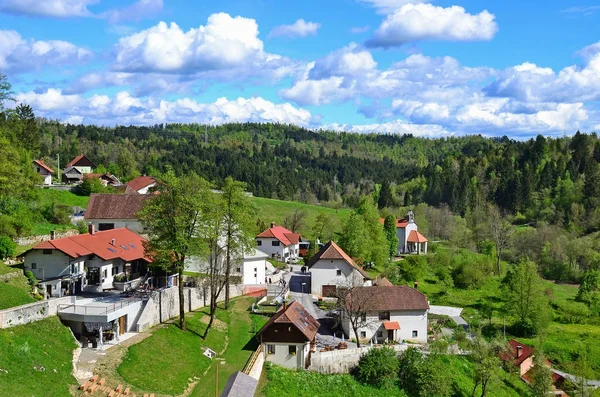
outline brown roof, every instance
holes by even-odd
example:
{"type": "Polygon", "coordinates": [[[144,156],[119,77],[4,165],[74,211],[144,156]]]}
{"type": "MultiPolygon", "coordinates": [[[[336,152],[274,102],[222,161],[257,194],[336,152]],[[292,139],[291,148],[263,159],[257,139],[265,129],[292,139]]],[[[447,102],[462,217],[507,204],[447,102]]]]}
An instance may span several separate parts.
{"type": "Polygon", "coordinates": [[[422,234],[415,230],[412,230],[409,234],[407,241],[413,243],[423,243],[428,241],[422,234]]]}
{"type": "Polygon", "coordinates": [[[137,194],[91,194],[85,214],[85,219],[137,219],[136,214],[143,208],[144,202],[151,196],[143,195],[137,194]]]}
{"type": "Polygon", "coordinates": [[[52,174],[54,173],[54,170],[53,170],[45,164],[43,159],[39,159],[41,160],[33,160],[34,163],[43,168],[47,171],[52,174]]]}
{"type": "Polygon", "coordinates": [[[383,277],[376,280],[374,284],[376,286],[393,286],[393,285],[387,278],[383,277]]]}
{"type": "Polygon", "coordinates": [[[501,354],[500,357],[503,361],[507,361],[512,360],[515,366],[519,366],[528,358],[532,356],[534,351],[532,347],[521,343],[513,339],[509,340],[509,352],[501,354]],[[518,356],[518,347],[521,347],[521,354],[522,355],[518,356]]]}
{"type": "Polygon", "coordinates": [[[397,286],[359,287],[354,288],[346,297],[347,304],[349,305],[353,302],[361,306],[361,309],[368,311],[391,311],[414,310],[425,310],[429,309],[429,305],[427,297],[416,289],[406,286],[397,286]]]}
{"type": "Polygon", "coordinates": [[[96,168],[96,164],[86,157],[86,156],[82,154],[77,156],[64,167],[67,168],[73,166],[89,166],[93,168],[96,168]]]}
{"type": "Polygon", "coordinates": [[[312,341],[316,335],[320,324],[299,302],[295,301],[285,308],[283,306],[276,314],[272,316],[259,332],[258,335],[262,334],[267,329],[274,323],[282,323],[294,325],[307,339],[307,341],[312,341]]]}
{"type": "Polygon", "coordinates": [[[131,187],[133,189],[137,191],[156,183],[156,179],[150,176],[139,176],[128,182],[127,185],[131,187]]]}
{"type": "Polygon", "coordinates": [[[361,267],[356,264],[353,259],[349,256],[333,241],[330,241],[324,246],[311,258],[307,264],[308,268],[310,268],[320,260],[344,260],[351,266],[361,273],[362,276],[368,279],[371,279],[370,275],[364,271],[361,267]]]}
{"type": "Polygon", "coordinates": [[[274,226],[264,231],[257,236],[257,238],[274,238],[278,240],[285,246],[293,245],[298,244],[300,239],[300,235],[291,231],[286,228],[282,226],[274,226]]]}

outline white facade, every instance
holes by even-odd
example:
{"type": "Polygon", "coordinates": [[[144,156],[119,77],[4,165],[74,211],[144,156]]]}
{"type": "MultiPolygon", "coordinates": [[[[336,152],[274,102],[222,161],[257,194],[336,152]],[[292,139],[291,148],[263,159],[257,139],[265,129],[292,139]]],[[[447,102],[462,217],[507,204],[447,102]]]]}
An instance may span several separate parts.
{"type": "Polygon", "coordinates": [[[323,285],[329,285],[344,286],[348,287],[353,286],[371,286],[372,280],[365,280],[365,277],[355,268],[342,259],[321,259],[314,264],[310,269],[311,277],[311,293],[314,295],[323,296],[323,285]]]}
{"type": "Polygon", "coordinates": [[[83,174],[87,174],[92,173],[92,167],[90,166],[74,166],[74,168],[76,168],[78,170],[83,174]]]}
{"type": "Polygon", "coordinates": [[[262,345],[264,357],[268,361],[280,366],[288,368],[298,368],[302,369],[305,368],[308,355],[310,351],[310,345],[308,342],[302,343],[290,343],[272,342],[268,343],[264,342],[262,345]],[[295,351],[295,353],[291,353],[290,350],[295,351]]]}
{"type": "MultiPolygon", "coordinates": [[[[380,314],[385,318],[388,314],[385,312],[368,313],[366,319],[366,326],[358,328],[358,334],[362,342],[369,342],[373,337],[373,341],[377,343],[382,343],[389,340],[400,342],[427,343],[427,331],[428,319],[426,310],[408,310],[404,311],[389,311],[389,320],[380,319],[380,314]],[[401,329],[388,331],[384,328],[383,321],[397,322],[401,329]]],[[[355,333],[351,326],[349,318],[343,315],[342,322],[342,326],[344,331],[350,339],[355,339],[355,333]]]]}
{"type": "Polygon", "coordinates": [[[403,228],[397,228],[396,233],[399,241],[397,254],[409,253],[408,244],[408,237],[413,230],[418,230],[417,224],[413,222],[414,223],[409,223],[403,228]]]}
{"type": "Polygon", "coordinates": [[[256,249],[254,253],[245,255],[241,263],[235,268],[235,273],[242,276],[242,284],[247,285],[265,284],[266,273],[267,263],[266,259],[268,255],[256,249]]]}
{"type": "Polygon", "coordinates": [[[47,295],[54,297],[60,297],[64,295],[61,285],[61,279],[73,279],[82,278],[82,289],[85,285],[85,262],[83,257],[74,259],[57,250],[32,250],[25,256],[24,263],[24,270],[30,270],[37,279],[40,280],[42,285],[45,285],[47,295]]]}
{"type": "Polygon", "coordinates": [[[299,254],[299,244],[293,244],[285,246],[282,242],[275,238],[267,238],[259,237],[261,238],[256,238],[258,249],[263,252],[274,258],[278,258],[284,262],[290,258],[297,258],[299,254]]]}
{"type": "Polygon", "coordinates": [[[51,185],[52,183],[52,175],[54,174],[39,165],[34,163],[34,167],[36,172],[42,177],[44,186],[45,185],[51,185]]]}
{"type": "Polygon", "coordinates": [[[86,222],[94,224],[95,230],[99,231],[120,228],[126,228],[138,234],[143,234],[143,228],[140,221],[136,219],[86,219],[86,222]],[[100,227],[101,223],[105,226],[100,227]],[[112,227],[109,226],[112,225],[112,227]]]}
{"type": "Polygon", "coordinates": [[[149,190],[153,187],[156,186],[156,183],[152,183],[136,191],[140,194],[148,194],[149,190]]]}

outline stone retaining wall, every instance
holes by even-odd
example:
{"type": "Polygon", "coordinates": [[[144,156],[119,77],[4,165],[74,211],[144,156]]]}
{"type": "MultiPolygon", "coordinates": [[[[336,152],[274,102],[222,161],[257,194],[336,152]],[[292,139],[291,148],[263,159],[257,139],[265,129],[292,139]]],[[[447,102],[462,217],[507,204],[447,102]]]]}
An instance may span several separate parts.
{"type": "MultiPolygon", "coordinates": [[[[358,362],[361,356],[371,349],[376,347],[367,346],[353,349],[337,350],[326,352],[316,352],[311,354],[311,363],[308,369],[312,371],[328,374],[335,374],[348,373],[358,362]]],[[[410,346],[420,346],[418,345],[399,344],[401,345],[390,345],[398,354],[404,351],[410,346]]]]}
{"type": "Polygon", "coordinates": [[[29,323],[35,321],[41,320],[50,316],[57,315],[58,307],[61,304],[67,304],[71,302],[71,297],[63,297],[61,298],[55,298],[32,303],[11,308],[0,311],[0,328],[6,328],[29,323]]]}

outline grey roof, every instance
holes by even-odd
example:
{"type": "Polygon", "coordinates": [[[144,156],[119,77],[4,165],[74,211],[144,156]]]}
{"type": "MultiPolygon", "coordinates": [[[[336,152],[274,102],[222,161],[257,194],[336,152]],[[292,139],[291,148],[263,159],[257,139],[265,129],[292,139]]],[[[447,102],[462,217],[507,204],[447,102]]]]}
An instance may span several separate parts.
{"type": "Polygon", "coordinates": [[[251,377],[240,371],[238,371],[230,376],[220,397],[243,397],[254,396],[258,384],[258,380],[251,377]]]}
{"type": "Polygon", "coordinates": [[[268,258],[269,256],[268,254],[264,252],[257,249],[254,249],[254,250],[244,254],[244,260],[255,259],[259,259],[268,258]]]}

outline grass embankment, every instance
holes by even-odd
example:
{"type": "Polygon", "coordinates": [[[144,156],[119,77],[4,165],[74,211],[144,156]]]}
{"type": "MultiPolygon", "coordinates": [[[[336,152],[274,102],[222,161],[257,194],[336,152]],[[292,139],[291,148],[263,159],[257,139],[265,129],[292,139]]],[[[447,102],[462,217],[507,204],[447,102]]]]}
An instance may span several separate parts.
{"type": "Polygon", "coordinates": [[[232,307],[229,311],[222,309],[217,309],[216,320],[206,340],[202,340],[208,318],[208,311],[204,309],[186,314],[187,331],[182,331],[176,324],[169,324],[157,330],[149,337],[137,344],[130,347],[123,361],[117,370],[124,380],[141,392],[152,392],[173,395],[182,394],[192,379],[198,381],[191,395],[202,396],[215,391],[215,365],[219,365],[219,390],[223,389],[230,374],[241,369],[257,346],[253,339],[254,334],[262,325],[253,326],[254,316],[248,310],[255,298],[240,298],[232,301],[232,307]],[[207,346],[217,352],[217,358],[212,361],[201,354],[207,346]]]}
{"type": "MultiPolygon", "coordinates": [[[[84,209],[86,208],[89,200],[89,196],[80,196],[68,191],[48,189],[39,189],[38,191],[39,195],[36,201],[38,208],[44,208],[50,206],[54,203],[74,207],[80,207],[84,209]]],[[[35,224],[30,235],[49,235],[51,230],[61,231],[73,228],[75,227],[70,224],[54,224],[46,221],[42,221],[35,224]]]]}
{"type": "Polygon", "coordinates": [[[77,346],[68,328],[61,324],[57,316],[21,326],[0,330],[0,375],[0,394],[4,396],[70,396],[70,386],[78,384],[71,374],[72,366],[73,351],[77,346]]]}
{"type": "Polygon", "coordinates": [[[22,269],[12,266],[8,266],[1,262],[0,263],[0,310],[9,308],[29,303],[35,302],[35,299],[30,295],[31,288],[26,277],[22,276],[22,269]],[[17,273],[18,275],[12,274],[17,273]]]}

